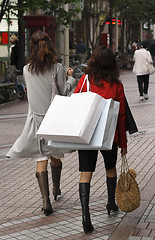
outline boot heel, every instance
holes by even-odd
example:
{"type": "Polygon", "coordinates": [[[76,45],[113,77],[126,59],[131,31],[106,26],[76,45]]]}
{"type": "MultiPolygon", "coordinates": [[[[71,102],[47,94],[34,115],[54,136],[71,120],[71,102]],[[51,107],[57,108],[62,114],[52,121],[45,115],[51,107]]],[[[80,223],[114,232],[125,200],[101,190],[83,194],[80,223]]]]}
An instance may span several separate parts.
{"type": "Polygon", "coordinates": [[[106,207],[108,214],[110,217],[110,213],[112,209],[111,208],[110,204],[107,204],[106,207]]]}
{"type": "Polygon", "coordinates": [[[90,233],[94,231],[94,229],[92,225],[90,226],[83,225],[83,229],[85,233],[86,234],[90,233]]]}
{"type": "Polygon", "coordinates": [[[109,217],[110,215],[111,210],[108,203],[106,206],[106,207],[109,217]]]}
{"type": "Polygon", "coordinates": [[[42,210],[46,216],[48,216],[52,214],[53,212],[53,210],[51,209],[45,209],[45,211],[42,207],[41,211],[42,210]]]}
{"type": "Polygon", "coordinates": [[[54,200],[57,200],[57,196],[60,195],[61,195],[61,191],[59,187],[57,187],[53,186],[53,192],[54,200]]]}
{"type": "Polygon", "coordinates": [[[83,217],[83,223],[82,221],[83,227],[83,231],[84,229],[85,234],[93,232],[94,229],[90,219],[90,215],[87,220],[85,218],[85,221],[83,217]]]}
{"type": "Polygon", "coordinates": [[[107,211],[109,216],[110,216],[110,212],[112,211],[117,212],[118,210],[118,205],[117,207],[116,203],[112,204],[108,203],[106,206],[107,211]]]}
{"type": "Polygon", "coordinates": [[[48,209],[44,210],[43,210],[45,215],[47,216],[51,215],[53,211],[48,209]]]}

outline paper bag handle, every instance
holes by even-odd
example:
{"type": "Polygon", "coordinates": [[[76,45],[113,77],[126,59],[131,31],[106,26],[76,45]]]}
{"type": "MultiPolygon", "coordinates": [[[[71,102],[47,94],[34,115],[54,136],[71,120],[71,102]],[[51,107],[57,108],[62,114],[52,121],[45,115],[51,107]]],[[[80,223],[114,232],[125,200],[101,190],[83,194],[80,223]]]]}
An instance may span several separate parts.
{"type": "Polygon", "coordinates": [[[81,93],[84,85],[87,80],[87,92],[91,91],[90,90],[90,84],[88,78],[88,74],[86,74],[86,75],[83,82],[82,86],[80,90],[80,94],[81,93]]]}

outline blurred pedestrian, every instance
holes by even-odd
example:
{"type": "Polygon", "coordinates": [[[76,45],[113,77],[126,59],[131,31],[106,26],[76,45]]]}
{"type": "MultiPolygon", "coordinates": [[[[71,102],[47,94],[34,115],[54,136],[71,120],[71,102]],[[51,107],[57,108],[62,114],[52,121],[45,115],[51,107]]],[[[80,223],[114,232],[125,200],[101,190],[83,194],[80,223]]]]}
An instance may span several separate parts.
{"type": "MultiPolygon", "coordinates": [[[[115,201],[115,191],[117,179],[117,174],[116,167],[118,147],[120,147],[122,156],[127,154],[126,122],[126,115],[125,98],[123,84],[119,80],[119,71],[116,62],[115,57],[111,50],[103,46],[98,46],[94,51],[91,57],[88,61],[88,65],[86,69],[89,79],[91,91],[98,94],[106,99],[112,98],[116,101],[120,102],[120,107],[118,119],[112,150],[102,150],[100,151],[103,157],[106,171],[106,176],[108,196],[108,202],[106,206],[109,216],[111,211],[118,211],[118,207],[115,201]]],[[[98,150],[78,150],[79,158],[79,170],[81,173],[79,184],[79,192],[82,209],[82,222],[84,231],[86,234],[93,231],[93,224],[92,226],[89,210],[89,206],[90,184],[93,173],[95,171],[98,154],[98,150]]],[[[79,93],[81,89],[85,76],[84,74],[80,80],[75,90],[75,93],[79,93]]],[[[87,91],[87,87],[85,82],[83,89],[83,93],[87,91]]]]}
{"type": "Polygon", "coordinates": [[[154,39],[151,45],[150,52],[152,56],[153,61],[153,65],[155,68],[155,41],[154,39]]]}
{"type": "Polygon", "coordinates": [[[138,46],[141,41],[138,37],[132,44],[133,51],[134,53],[136,49],[137,51],[138,47],[138,46]]]}
{"type": "Polygon", "coordinates": [[[37,31],[32,35],[30,40],[31,54],[27,65],[24,66],[23,73],[27,88],[27,96],[29,105],[27,117],[25,125],[21,135],[16,141],[12,147],[9,151],[6,156],[14,158],[31,158],[36,160],[37,164],[36,171],[36,175],[41,193],[43,202],[43,210],[45,215],[50,215],[53,211],[49,195],[48,170],[47,172],[48,160],[51,159],[51,166],[53,185],[53,194],[56,200],[57,195],[61,195],[60,186],[60,179],[61,175],[62,163],[60,159],[63,155],[56,150],[51,153],[47,147],[47,144],[45,140],[38,137],[36,133],[51,103],[51,99],[56,93],[56,87],[60,95],[67,95],[72,89],[75,83],[75,79],[71,75],[73,74],[73,70],[69,68],[67,71],[68,79],[66,83],[66,75],[64,72],[63,66],[57,62],[56,52],[50,39],[48,35],[41,31],[37,31]]]}
{"type": "Polygon", "coordinates": [[[86,60],[87,54],[87,49],[85,44],[84,44],[82,39],[80,39],[80,40],[76,47],[76,51],[77,61],[78,59],[80,64],[84,64],[86,60]]]}
{"type": "Polygon", "coordinates": [[[18,56],[19,52],[19,43],[18,39],[16,35],[12,35],[9,40],[10,40],[10,42],[13,46],[11,48],[11,59],[10,64],[11,66],[15,66],[17,70],[18,68],[19,70],[19,60],[18,56]]]}
{"type": "Polygon", "coordinates": [[[149,79],[149,74],[148,63],[152,63],[153,61],[150,52],[146,49],[147,47],[145,43],[146,42],[140,42],[142,43],[138,44],[138,48],[135,52],[133,57],[134,63],[133,72],[136,73],[138,86],[139,92],[139,100],[141,101],[146,100],[148,99],[148,95],[149,79]]]}

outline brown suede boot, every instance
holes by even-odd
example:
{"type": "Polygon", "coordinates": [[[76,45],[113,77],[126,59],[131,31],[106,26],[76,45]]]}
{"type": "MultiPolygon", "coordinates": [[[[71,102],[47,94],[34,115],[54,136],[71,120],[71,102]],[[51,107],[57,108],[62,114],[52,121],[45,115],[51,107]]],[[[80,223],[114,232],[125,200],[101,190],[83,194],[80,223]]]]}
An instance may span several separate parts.
{"type": "Polygon", "coordinates": [[[62,161],[61,164],[59,166],[55,166],[51,164],[50,163],[51,169],[52,178],[53,184],[53,190],[54,200],[57,200],[57,195],[61,195],[60,184],[61,173],[62,167],[62,161]]]}
{"type": "Polygon", "coordinates": [[[51,203],[49,197],[49,189],[48,176],[48,172],[46,171],[42,171],[44,172],[36,172],[36,177],[38,181],[39,186],[43,201],[43,206],[42,210],[43,210],[45,215],[47,216],[51,214],[53,211],[51,203]]]}

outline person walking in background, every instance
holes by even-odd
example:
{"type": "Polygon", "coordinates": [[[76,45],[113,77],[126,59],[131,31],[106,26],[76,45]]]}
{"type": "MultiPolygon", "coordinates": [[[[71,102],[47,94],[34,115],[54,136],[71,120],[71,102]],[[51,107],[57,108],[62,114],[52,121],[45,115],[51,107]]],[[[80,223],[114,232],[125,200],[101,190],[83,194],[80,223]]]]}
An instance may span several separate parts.
{"type": "MultiPolygon", "coordinates": [[[[126,113],[125,100],[124,89],[122,84],[119,80],[119,71],[116,62],[115,57],[111,50],[103,46],[98,46],[94,51],[91,57],[88,61],[88,65],[86,69],[86,72],[88,75],[90,86],[91,91],[98,94],[106,99],[112,98],[116,101],[120,102],[120,107],[118,119],[112,150],[102,150],[100,151],[103,157],[106,171],[106,176],[108,196],[108,202],[106,206],[109,216],[111,211],[118,211],[118,207],[115,201],[115,192],[117,177],[116,167],[118,147],[120,147],[122,156],[127,154],[126,120],[126,113]]],[[[79,158],[79,170],[81,173],[79,184],[79,193],[82,209],[82,222],[84,231],[86,234],[93,231],[93,224],[92,226],[89,210],[89,206],[90,184],[93,173],[95,171],[98,154],[98,150],[78,150],[79,158]]],[[[81,89],[85,76],[84,74],[80,80],[74,92],[75,93],[79,93],[81,89]]],[[[85,82],[82,92],[87,92],[87,87],[85,82]]]]}
{"type": "Polygon", "coordinates": [[[84,44],[82,39],[80,39],[80,40],[76,47],[76,51],[77,61],[78,59],[80,64],[84,64],[86,60],[86,51],[87,53],[86,45],[84,44]]]}
{"type": "Polygon", "coordinates": [[[138,37],[136,40],[136,42],[135,40],[132,44],[133,52],[136,52],[134,51],[138,49],[138,46],[141,41],[138,37]]]}
{"type": "Polygon", "coordinates": [[[138,50],[136,50],[133,57],[134,63],[133,72],[136,73],[138,86],[139,92],[139,100],[141,101],[146,100],[148,99],[148,95],[149,79],[149,72],[148,63],[152,63],[153,61],[150,52],[146,49],[146,45],[145,42],[141,42],[138,46],[138,50]]]}
{"type": "Polygon", "coordinates": [[[19,70],[19,60],[18,56],[19,52],[19,44],[18,39],[16,35],[12,35],[9,40],[10,40],[10,43],[14,45],[11,47],[11,59],[10,64],[11,66],[15,66],[17,70],[18,68],[19,70]]]}
{"type": "Polygon", "coordinates": [[[56,93],[55,86],[57,86],[58,91],[60,95],[67,95],[75,86],[76,81],[71,75],[73,74],[73,70],[69,68],[67,70],[68,79],[66,83],[66,75],[64,72],[63,66],[57,62],[56,52],[48,35],[42,31],[38,31],[32,35],[30,40],[31,54],[27,65],[24,66],[23,73],[27,88],[27,96],[29,105],[27,117],[25,125],[21,135],[16,141],[12,147],[6,155],[6,157],[19,158],[31,158],[36,160],[37,164],[36,171],[36,175],[41,193],[43,202],[43,210],[45,215],[50,215],[53,211],[49,195],[48,170],[47,172],[48,160],[50,157],[51,161],[51,166],[53,185],[53,194],[56,200],[57,195],[61,194],[60,187],[60,179],[61,175],[62,163],[60,159],[64,155],[56,151],[50,152],[44,139],[39,139],[36,133],[51,103],[51,99],[53,98],[56,93]]]}
{"type": "Polygon", "coordinates": [[[151,45],[150,51],[153,61],[153,65],[155,68],[155,41],[154,39],[151,45]]]}

